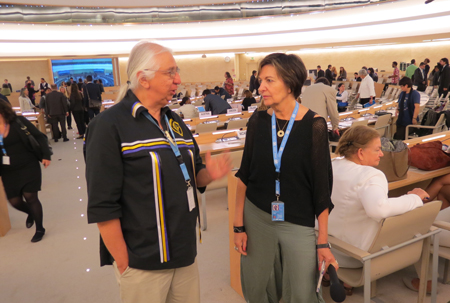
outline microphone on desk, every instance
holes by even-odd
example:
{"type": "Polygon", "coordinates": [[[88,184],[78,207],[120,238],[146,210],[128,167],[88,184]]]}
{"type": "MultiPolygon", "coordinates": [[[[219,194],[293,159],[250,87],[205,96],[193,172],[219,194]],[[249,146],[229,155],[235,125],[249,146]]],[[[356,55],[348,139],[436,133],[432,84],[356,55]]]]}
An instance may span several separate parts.
{"type": "Polygon", "coordinates": [[[340,284],[335,267],[331,264],[330,264],[328,268],[328,273],[330,277],[330,295],[333,301],[338,302],[338,303],[343,302],[346,298],[346,293],[344,288],[342,284],[340,284]]]}

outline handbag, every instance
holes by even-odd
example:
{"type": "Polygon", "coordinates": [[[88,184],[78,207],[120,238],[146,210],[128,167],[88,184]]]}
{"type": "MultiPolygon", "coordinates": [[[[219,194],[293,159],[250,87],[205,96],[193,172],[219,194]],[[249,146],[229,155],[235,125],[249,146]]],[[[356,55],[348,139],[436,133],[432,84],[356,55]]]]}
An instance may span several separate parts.
{"type": "MultiPolygon", "coordinates": [[[[25,134],[32,148],[33,152],[36,156],[41,163],[43,159],[43,154],[42,149],[39,143],[34,136],[30,133],[25,125],[19,120],[21,119],[16,118],[16,121],[19,125],[21,129],[25,134]]],[[[50,151],[50,155],[53,155],[53,151],[51,146],[47,145],[50,151]]]]}
{"type": "Polygon", "coordinates": [[[450,155],[442,150],[442,145],[443,145],[441,141],[426,142],[428,143],[417,144],[411,148],[411,165],[419,169],[424,170],[434,170],[449,166],[450,162],[450,155]]]}
{"type": "Polygon", "coordinates": [[[388,182],[398,181],[406,178],[410,166],[409,159],[409,150],[407,145],[403,141],[399,140],[390,140],[384,137],[381,137],[382,149],[384,156],[380,158],[380,162],[377,168],[383,172],[387,178],[388,182]]]}
{"type": "Polygon", "coordinates": [[[88,101],[89,108],[100,109],[102,104],[102,101],[98,100],[92,100],[89,95],[89,91],[88,90],[87,85],[85,86],[86,90],[86,94],[89,102],[88,101]]]}

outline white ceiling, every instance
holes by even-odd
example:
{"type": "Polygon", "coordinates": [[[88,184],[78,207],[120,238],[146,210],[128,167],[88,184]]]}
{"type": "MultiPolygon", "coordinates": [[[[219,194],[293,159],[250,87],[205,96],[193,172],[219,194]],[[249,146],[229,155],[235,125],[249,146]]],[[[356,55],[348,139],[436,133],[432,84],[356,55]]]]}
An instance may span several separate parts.
{"type": "Polygon", "coordinates": [[[163,0],[129,0],[125,1],[121,0],[96,0],[94,4],[92,0],[78,0],[71,2],[61,2],[61,0],[8,0],[7,3],[12,4],[20,4],[39,5],[62,6],[83,6],[90,7],[94,6],[101,7],[151,7],[160,6],[165,7],[169,5],[173,6],[204,5],[215,4],[232,3],[245,2],[247,1],[234,1],[212,0],[169,0],[171,1],[163,0]]]}
{"type": "Polygon", "coordinates": [[[426,6],[423,0],[408,0],[354,8],[293,16],[272,17],[206,22],[131,25],[56,25],[0,24],[0,57],[44,57],[98,55],[126,55],[139,39],[152,39],[171,48],[178,54],[185,54],[238,51],[298,50],[306,48],[383,43],[418,42],[428,39],[450,38],[450,0],[438,0],[426,6]]]}

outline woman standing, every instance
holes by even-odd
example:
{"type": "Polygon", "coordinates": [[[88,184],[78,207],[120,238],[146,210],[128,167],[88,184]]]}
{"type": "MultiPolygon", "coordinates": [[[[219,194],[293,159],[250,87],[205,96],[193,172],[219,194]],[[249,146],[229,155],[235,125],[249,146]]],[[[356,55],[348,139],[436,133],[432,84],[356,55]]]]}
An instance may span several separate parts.
{"type": "Polygon", "coordinates": [[[402,92],[399,97],[397,111],[398,118],[396,123],[397,127],[397,131],[394,135],[394,139],[401,140],[405,140],[409,134],[406,134],[406,126],[413,124],[418,124],[418,117],[420,109],[420,94],[415,90],[412,87],[413,84],[411,79],[407,77],[403,77],[399,82],[402,92]]]}
{"type": "Polygon", "coordinates": [[[71,125],[72,125],[72,113],[70,104],[69,100],[69,96],[68,92],[67,85],[66,86],[64,81],[63,84],[59,89],[59,92],[63,93],[66,98],[68,104],[68,108],[67,125],[69,130],[72,129],[73,129],[71,125]]]}
{"type": "Polygon", "coordinates": [[[85,133],[86,127],[84,120],[84,112],[83,99],[77,85],[71,85],[70,87],[71,91],[70,96],[70,110],[71,110],[75,120],[77,127],[79,135],[76,139],[81,139],[83,138],[85,133]]]}
{"type": "Polygon", "coordinates": [[[16,116],[10,105],[5,102],[0,101],[0,141],[2,156],[1,175],[7,198],[13,207],[20,211],[24,212],[29,215],[26,220],[26,227],[30,229],[35,221],[36,225],[36,232],[30,242],[37,242],[41,240],[45,233],[43,225],[43,215],[42,206],[38,198],[38,192],[41,188],[41,168],[38,161],[41,161],[45,168],[50,164],[51,154],[48,145],[48,141],[45,135],[38,130],[25,118],[21,116],[16,116]],[[41,148],[42,159],[38,159],[38,155],[34,151],[23,129],[24,125],[30,133],[38,142],[41,148]]]}
{"type": "Polygon", "coordinates": [[[31,101],[34,106],[35,104],[35,93],[38,92],[39,92],[39,90],[35,90],[33,84],[32,86],[31,82],[28,82],[26,86],[27,91],[28,93],[28,97],[31,101]]]}
{"type": "Polygon", "coordinates": [[[281,294],[284,302],[307,303],[324,302],[320,292],[315,292],[319,275],[318,266],[324,260],[327,266],[332,263],[337,268],[337,264],[329,248],[327,234],[328,215],[333,207],[331,200],[332,177],[331,162],[328,147],[328,135],[326,120],[295,101],[307,76],[305,65],[298,56],[276,53],[267,56],[261,61],[258,74],[261,82],[260,91],[269,110],[256,112],[249,120],[244,152],[241,167],[236,175],[239,179],[236,197],[236,209],[234,223],[234,238],[235,248],[241,255],[241,277],[243,293],[247,302],[271,302],[281,294]],[[316,216],[319,223],[319,232],[317,243],[314,228],[316,216]]]}
{"type": "Polygon", "coordinates": [[[234,83],[232,78],[229,72],[225,72],[225,77],[226,79],[224,83],[224,87],[227,92],[232,96],[234,95],[234,83]]]}

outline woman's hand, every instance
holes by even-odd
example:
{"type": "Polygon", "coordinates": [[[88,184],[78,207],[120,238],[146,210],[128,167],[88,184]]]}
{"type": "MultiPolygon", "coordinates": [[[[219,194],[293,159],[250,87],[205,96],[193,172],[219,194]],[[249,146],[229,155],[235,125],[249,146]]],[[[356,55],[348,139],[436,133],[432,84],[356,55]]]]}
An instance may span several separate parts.
{"type": "Polygon", "coordinates": [[[326,263],[326,269],[328,269],[328,267],[331,263],[335,267],[336,271],[338,270],[339,266],[335,258],[331,252],[332,251],[328,248],[319,248],[317,250],[319,265],[319,272],[321,268],[322,261],[325,261],[326,263]]]}
{"type": "Polygon", "coordinates": [[[211,177],[212,181],[223,178],[231,169],[231,161],[228,150],[226,151],[220,155],[213,158],[210,151],[208,151],[205,158],[206,162],[206,169],[211,177]]]}
{"type": "Polygon", "coordinates": [[[42,163],[44,166],[44,168],[46,168],[50,165],[51,161],[49,160],[44,159],[43,158],[42,163]]]}
{"type": "Polygon", "coordinates": [[[416,188],[411,191],[410,191],[406,194],[414,194],[419,196],[421,200],[428,200],[430,197],[428,193],[422,189],[420,188],[416,188]]]}
{"type": "Polygon", "coordinates": [[[234,233],[234,242],[236,251],[243,255],[247,255],[247,236],[246,232],[241,232],[243,233],[234,233]]]}

